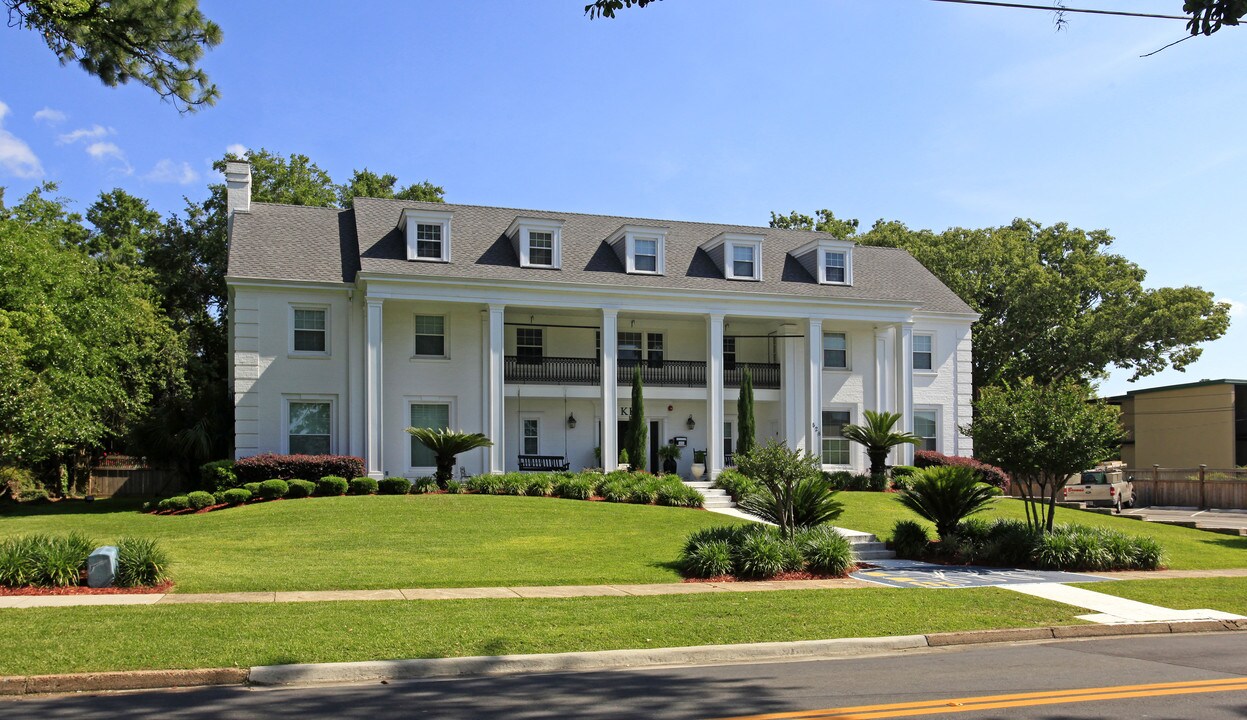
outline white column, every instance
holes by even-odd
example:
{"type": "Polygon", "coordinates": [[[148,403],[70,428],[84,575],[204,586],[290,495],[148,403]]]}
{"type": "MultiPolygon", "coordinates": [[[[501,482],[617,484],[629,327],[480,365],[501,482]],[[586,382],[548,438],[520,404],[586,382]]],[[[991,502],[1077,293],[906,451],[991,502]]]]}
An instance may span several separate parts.
{"type": "Polygon", "coordinates": [[[368,476],[375,479],[384,478],[383,449],[383,384],[382,380],[383,358],[382,345],[383,323],[383,301],[379,299],[368,299],[366,303],[366,329],[365,396],[366,411],[365,418],[366,455],[368,476]]]}
{"type": "Polygon", "coordinates": [[[707,344],[708,348],[706,376],[707,394],[707,469],[708,479],[714,480],[724,468],[724,363],[723,355],[724,335],[724,314],[709,314],[707,318],[707,344]]]}
{"type": "Polygon", "coordinates": [[[601,417],[602,427],[600,451],[603,471],[610,472],[618,467],[618,415],[617,340],[617,309],[603,307],[600,334],[601,355],[600,364],[601,375],[600,380],[602,406],[601,417]]]}
{"type": "Polygon", "coordinates": [[[487,337],[488,349],[486,364],[486,371],[483,386],[487,394],[486,418],[487,436],[494,443],[489,449],[487,473],[500,474],[505,471],[505,396],[504,363],[505,357],[504,316],[505,306],[490,304],[487,311],[488,319],[487,337]]]}
{"type": "Polygon", "coordinates": [[[877,412],[891,412],[893,405],[893,374],[891,370],[891,352],[889,348],[889,341],[891,333],[891,327],[876,327],[874,333],[874,380],[872,409],[877,412]]]}
{"type": "Polygon", "coordinates": [[[809,318],[806,330],[806,385],[805,414],[806,424],[803,435],[805,439],[804,448],[806,452],[821,456],[821,429],[823,362],[822,340],[823,336],[823,323],[821,318],[809,318]]]}
{"type": "MultiPolygon", "coordinates": [[[[904,432],[913,432],[913,323],[900,323],[895,344],[897,357],[895,365],[897,372],[896,385],[897,391],[896,412],[901,413],[900,430],[904,432]]],[[[908,443],[900,447],[899,460],[904,464],[912,464],[915,446],[908,443]]]]}
{"type": "Polygon", "coordinates": [[[805,378],[804,365],[805,360],[798,326],[794,324],[784,324],[778,329],[781,336],[778,345],[781,352],[781,388],[782,414],[781,429],[784,442],[790,447],[799,447],[805,435],[805,404],[803,390],[805,378]]]}

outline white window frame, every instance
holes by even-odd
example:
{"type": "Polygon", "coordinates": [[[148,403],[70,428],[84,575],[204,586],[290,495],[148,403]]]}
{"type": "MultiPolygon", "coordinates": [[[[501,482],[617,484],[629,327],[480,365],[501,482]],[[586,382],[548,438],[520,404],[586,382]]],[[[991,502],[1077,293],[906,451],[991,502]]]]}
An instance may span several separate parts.
{"type": "Polygon", "coordinates": [[[450,360],[450,323],[447,315],[442,313],[414,312],[413,317],[413,351],[412,360],[450,360]],[[420,334],[418,330],[418,321],[419,317],[440,317],[443,322],[442,336],[443,340],[443,353],[439,355],[430,355],[420,354],[417,339],[420,334]]]}
{"type": "Polygon", "coordinates": [[[518,455],[541,455],[542,439],[542,418],[541,414],[533,413],[521,413],[519,416],[519,431],[518,438],[519,444],[518,451],[518,455]],[[525,425],[528,421],[532,421],[536,422],[537,428],[536,443],[537,447],[535,452],[530,453],[526,451],[525,443],[528,437],[525,433],[525,425]]]}
{"type": "MultiPolygon", "coordinates": [[[[405,396],[404,401],[405,413],[403,427],[410,427],[411,407],[416,404],[425,405],[432,405],[439,404],[448,406],[448,427],[453,428],[458,428],[459,424],[457,420],[457,398],[450,396],[405,396]]],[[[404,432],[402,433],[408,437],[407,458],[408,473],[414,476],[425,476],[434,474],[437,466],[414,466],[410,443],[414,442],[414,438],[404,432]]]]}
{"type": "MultiPolygon", "coordinates": [[[[942,452],[942,439],[941,426],[942,407],[937,405],[918,405],[914,407],[914,431],[915,436],[917,425],[916,420],[919,413],[930,413],[934,415],[934,427],[935,429],[934,442],[935,447],[931,449],[937,452],[942,452]]],[[[922,445],[916,446],[918,450],[927,449],[922,445]]],[[[925,436],[918,436],[923,438],[925,441],[925,436]]]]}
{"type": "Polygon", "coordinates": [[[537,327],[516,327],[515,340],[515,354],[517,361],[524,362],[523,357],[520,353],[520,347],[535,347],[530,344],[521,345],[520,340],[521,333],[525,331],[537,332],[541,337],[540,353],[533,365],[542,362],[546,356],[546,337],[545,328],[537,327]]]}
{"type": "Polygon", "coordinates": [[[667,231],[663,228],[629,225],[624,225],[607,239],[607,243],[612,246],[628,274],[653,275],[665,275],[665,242],[667,231]],[[636,244],[638,240],[651,241],[655,243],[655,270],[639,270],[636,263],[636,244]]]}
{"type": "Polygon", "coordinates": [[[512,239],[513,246],[519,258],[520,266],[526,268],[556,270],[561,269],[562,261],[562,243],[561,232],[564,221],[542,218],[520,217],[514,219],[504,235],[512,239]],[[531,233],[549,233],[551,241],[551,264],[534,263],[531,259],[531,233]]]}
{"type": "Polygon", "coordinates": [[[337,396],[330,394],[283,394],[281,400],[281,448],[283,454],[290,454],[290,404],[295,403],[329,403],[329,454],[336,454],[338,433],[336,432],[337,408],[337,396]]]}
{"type": "Polygon", "coordinates": [[[406,234],[407,252],[407,261],[419,262],[449,263],[451,259],[452,241],[452,233],[451,212],[441,211],[425,211],[409,209],[404,211],[400,226],[406,234]],[[419,257],[417,250],[417,235],[419,225],[439,225],[441,229],[441,258],[419,257]]]}
{"type": "Polygon", "coordinates": [[[665,258],[664,237],[657,235],[629,233],[627,239],[628,272],[632,274],[665,275],[665,258]],[[637,241],[646,241],[655,243],[655,270],[638,269],[637,264],[637,241]]]}
{"type": "Polygon", "coordinates": [[[311,303],[290,303],[288,313],[288,352],[291,357],[327,357],[331,355],[332,344],[331,339],[331,308],[329,304],[311,303]],[[324,323],[325,349],[321,351],[295,350],[295,320],[296,310],[314,310],[324,312],[324,323]]]}
{"type": "Polygon", "coordinates": [[[849,253],[845,251],[828,249],[821,252],[822,260],[823,283],[843,285],[848,283],[849,271],[848,273],[849,253]],[[836,267],[842,271],[843,278],[839,280],[834,280],[828,277],[828,271],[836,267]],[[842,263],[838,266],[832,264],[831,260],[833,256],[839,256],[842,263]]]}
{"type": "Polygon", "coordinates": [[[838,470],[855,468],[854,457],[854,442],[839,436],[847,444],[848,452],[848,462],[844,464],[828,463],[823,463],[824,453],[823,443],[828,439],[823,431],[822,412],[844,412],[848,414],[848,424],[854,423],[857,409],[855,405],[845,405],[841,404],[823,407],[820,412],[819,421],[819,438],[818,457],[822,467],[838,470]]]}
{"type": "Polygon", "coordinates": [[[618,362],[634,362],[640,364],[645,362],[646,356],[646,344],[647,346],[646,333],[642,330],[629,329],[617,331],[616,346],[616,357],[618,362]],[[622,357],[622,350],[624,343],[621,342],[620,337],[625,334],[638,335],[638,340],[636,345],[637,353],[637,357],[635,360],[630,358],[625,361],[622,357]]]}
{"type": "Polygon", "coordinates": [[[822,361],[823,370],[839,372],[847,372],[852,370],[851,336],[847,331],[824,331],[822,335],[821,345],[822,361]],[[832,335],[840,335],[844,337],[845,345],[845,366],[831,366],[827,364],[826,357],[827,350],[826,345],[826,338],[832,335]]]}
{"type": "Polygon", "coordinates": [[[853,241],[831,238],[821,238],[806,244],[791,252],[792,256],[798,258],[813,276],[818,284],[823,285],[850,286],[853,284],[853,252],[855,245],[853,241]],[[844,281],[839,281],[828,280],[826,272],[827,260],[830,253],[840,254],[844,256],[844,281]]]}
{"type": "Polygon", "coordinates": [[[744,281],[758,281],[762,280],[761,265],[761,241],[737,240],[724,241],[724,273],[726,279],[744,281]],[[749,275],[738,275],[735,271],[735,252],[737,248],[750,248],[753,256],[753,273],[749,275]]]}
{"type": "Polygon", "coordinates": [[[935,359],[935,351],[936,345],[934,333],[913,333],[914,342],[911,361],[913,367],[913,371],[918,374],[935,374],[936,370],[935,359]],[[930,341],[930,351],[925,351],[930,357],[930,368],[918,368],[916,361],[919,352],[916,341],[920,337],[927,337],[930,341]]]}

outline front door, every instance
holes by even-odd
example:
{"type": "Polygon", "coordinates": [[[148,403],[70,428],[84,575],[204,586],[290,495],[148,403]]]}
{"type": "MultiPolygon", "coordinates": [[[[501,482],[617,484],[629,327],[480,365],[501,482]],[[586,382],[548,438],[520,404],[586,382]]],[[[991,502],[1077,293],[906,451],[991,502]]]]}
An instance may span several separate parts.
{"type": "Polygon", "coordinates": [[[655,474],[661,474],[661,460],[658,455],[658,450],[661,440],[661,426],[660,421],[654,420],[649,421],[648,445],[649,453],[649,467],[651,472],[655,474]]]}

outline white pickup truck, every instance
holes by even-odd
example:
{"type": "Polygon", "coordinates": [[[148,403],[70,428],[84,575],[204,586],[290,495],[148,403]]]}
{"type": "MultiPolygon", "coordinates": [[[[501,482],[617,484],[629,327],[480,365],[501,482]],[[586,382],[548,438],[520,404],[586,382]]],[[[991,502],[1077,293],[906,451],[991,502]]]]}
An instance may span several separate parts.
{"type": "Polygon", "coordinates": [[[1068,502],[1078,502],[1085,503],[1089,506],[1110,506],[1119,514],[1123,507],[1129,508],[1134,506],[1133,477],[1124,475],[1124,463],[1116,462],[1105,464],[1069,477],[1063,491],[1063,499],[1068,502]]]}

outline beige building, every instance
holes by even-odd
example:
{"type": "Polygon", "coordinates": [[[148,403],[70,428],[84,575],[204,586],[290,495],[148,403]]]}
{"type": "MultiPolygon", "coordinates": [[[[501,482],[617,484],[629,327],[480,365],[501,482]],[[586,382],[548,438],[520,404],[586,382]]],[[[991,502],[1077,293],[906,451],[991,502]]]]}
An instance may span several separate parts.
{"type": "Polygon", "coordinates": [[[1247,380],[1219,379],[1132,391],[1124,395],[1107,398],[1107,402],[1121,406],[1126,435],[1121,452],[1123,460],[1129,468],[1146,468],[1155,465],[1174,468],[1191,468],[1203,464],[1210,468],[1225,469],[1247,465],[1247,380]]]}

